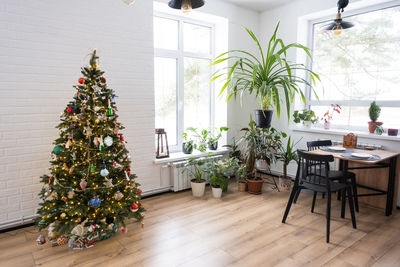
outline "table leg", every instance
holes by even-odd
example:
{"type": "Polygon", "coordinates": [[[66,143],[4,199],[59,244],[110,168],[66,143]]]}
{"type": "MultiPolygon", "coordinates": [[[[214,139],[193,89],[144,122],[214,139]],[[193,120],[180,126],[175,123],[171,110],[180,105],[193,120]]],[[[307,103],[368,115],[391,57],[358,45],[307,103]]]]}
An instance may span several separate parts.
{"type": "Polygon", "coordinates": [[[389,166],[389,170],[388,185],[387,192],[386,211],[386,216],[390,216],[392,213],[393,203],[394,193],[395,181],[396,169],[397,157],[392,157],[390,160],[389,166]]]}

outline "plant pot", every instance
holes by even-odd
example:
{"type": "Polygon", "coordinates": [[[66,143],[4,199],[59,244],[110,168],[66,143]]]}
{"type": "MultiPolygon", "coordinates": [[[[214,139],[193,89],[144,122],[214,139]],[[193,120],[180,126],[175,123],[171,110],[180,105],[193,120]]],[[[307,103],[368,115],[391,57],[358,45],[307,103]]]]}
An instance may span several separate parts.
{"type": "Polygon", "coordinates": [[[261,194],[261,192],[264,181],[263,179],[255,180],[250,179],[246,179],[247,183],[248,191],[248,193],[253,194],[257,194],[255,195],[261,194]]]}
{"type": "Polygon", "coordinates": [[[329,121],[325,121],[324,124],[324,129],[329,130],[331,126],[331,122],[328,120],[329,121]]]}
{"type": "Polygon", "coordinates": [[[273,110],[262,110],[256,109],[255,112],[256,126],[259,128],[268,128],[271,126],[271,122],[273,113],[273,110]]]}
{"type": "Polygon", "coordinates": [[[194,145],[190,144],[186,147],[186,143],[184,141],[182,145],[182,150],[184,154],[191,154],[193,151],[193,146],[194,145]]]}
{"type": "Polygon", "coordinates": [[[212,187],[212,193],[214,198],[221,198],[222,194],[222,190],[223,189],[219,188],[212,187]]]}
{"type": "Polygon", "coordinates": [[[208,145],[209,150],[214,150],[214,151],[218,149],[218,140],[217,142],[211,143],[208,145]]]}
{"type": "Polygon", "coordinates": [[[374,133],[375,131],[375,126],[379,126],[383,125],[383,122],[376,122],[370,121],[369,123],[368,121],[369,131],[370,133],[374,133]]]}
{"type": "Polygon", "coordinates": [[[310,121],[303,121],[303,125],[308,128],[311,128],[312,124],[312,122],[310,121]]]}
{"type": "Polygon", "coordinates": [[[260,160],[256,160],[256,169],[261,170],[268,170],[268,164],[266,160],[262,160],[258,159],[260,160]]]}
{"type": "Polygon", "coordinates": [[[243,182],[238,182],[238,191],[241,192],[245,192],[247,188],[247,184],[243,182]]]}
{"type": "Polygon", "coordinates": [[[398,134],[398,129],[394,129],[390,128],[388,130],[388,135],[391,136],[397,136],[398,134]]]}
{"type": "Polygon", "coordinates": [[[191,180],[191,183],[192,193],[194,197],[202,197],[204,194],[206,182],[207,181],[203,180],[199,183],[194,180],[191,180]]]}

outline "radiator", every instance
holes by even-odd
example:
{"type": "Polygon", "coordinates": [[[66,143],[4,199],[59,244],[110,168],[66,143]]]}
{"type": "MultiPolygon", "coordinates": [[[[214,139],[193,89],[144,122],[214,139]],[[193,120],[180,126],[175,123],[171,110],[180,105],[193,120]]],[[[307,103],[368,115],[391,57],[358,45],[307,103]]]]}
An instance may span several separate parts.
{"type": "MultiPolygon", "coordinates": [[[[191,188],[191,184],[190,181],[192,178],[190,175],[190,171],[184,170],[187,168],[194,168],[192,167],[184,167],[184,165],[189,161],[185,160],[181,161],[169,163],[170,173],[170,177],[171,181],[172,189],[175,192],[191,188]]],[[[199,158],[196,160],[206,161],[218,159],[222,159],[225,155],[216,155],[216,156],[204,158],[204,157],[199,158]]],[[[203,173],[204,179],[205,177],[203,173]]]]}

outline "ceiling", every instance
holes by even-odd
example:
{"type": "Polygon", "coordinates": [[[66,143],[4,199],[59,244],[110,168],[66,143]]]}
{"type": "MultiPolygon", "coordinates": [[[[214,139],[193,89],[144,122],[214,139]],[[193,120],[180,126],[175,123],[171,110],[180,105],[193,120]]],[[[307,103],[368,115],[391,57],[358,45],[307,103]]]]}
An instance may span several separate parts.
{"type": "Polygon", "coordinates": [[[228,2],[244,7],[258,11],[264,11],[271,8],[289,3],[294,1],[296,0],[223,0],[227,2],[228,2]]]}

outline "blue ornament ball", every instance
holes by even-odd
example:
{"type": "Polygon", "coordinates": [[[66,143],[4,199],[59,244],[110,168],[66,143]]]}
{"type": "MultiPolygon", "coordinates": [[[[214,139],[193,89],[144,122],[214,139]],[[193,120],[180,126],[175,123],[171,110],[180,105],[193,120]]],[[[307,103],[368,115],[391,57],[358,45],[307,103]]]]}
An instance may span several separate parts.
{"type": "Polygon", "coordinates": [[[89,202],[92,207],[99,207],[101,202],[100,198],[98,197],[93,197],[89,202]]]}
{"type": "Polygon", "coordinates": [[[55,155],[59,155],[61,153],[62,149],[62,147],[60,146],[55,146],[53,150],[53,152],[55,155]]]}
{"type": "Polygon", "coordinates": [[[104,168],[104,170],[103,168],[100,172],[101,176],[105,177],[108,176],[109,172],[108,170],[104,168]]]}

